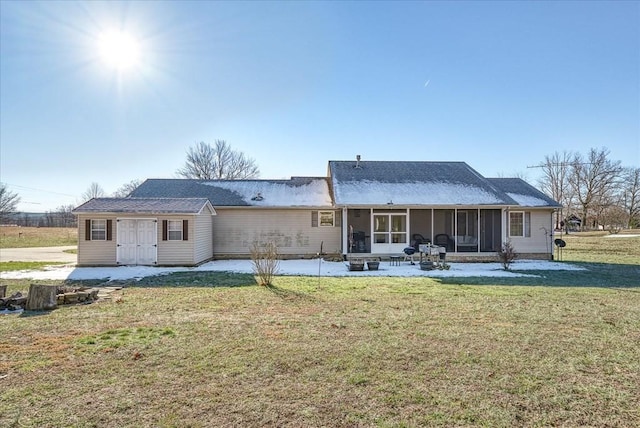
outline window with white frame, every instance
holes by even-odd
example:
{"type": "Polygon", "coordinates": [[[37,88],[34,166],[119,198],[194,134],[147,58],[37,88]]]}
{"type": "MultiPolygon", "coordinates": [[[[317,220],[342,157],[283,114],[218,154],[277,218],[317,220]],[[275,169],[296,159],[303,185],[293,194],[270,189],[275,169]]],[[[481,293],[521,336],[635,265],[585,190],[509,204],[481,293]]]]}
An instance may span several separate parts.
{"type": "Polygon", "coordinates": [[[167,225],[167,240],[183,240],[183,220],[168,220],[167,225]]]}
{"type": "Polygon", "coordinates": [[[525,237],[525,217],[524,212],[509,212],[509,236],[514,237],[525,237]]]}
{"type": "Polygon", "coordinates": [[[106,219],[92,219],[91,222],[91,230],[90,237],[91,235],[91,240],[102,241],[106,240],[107,236],[107,223],[106,219]]]}
{"type": "Polygon", "coordinates": [[[374,243],[378,244],[387,243],[391,243],[395,244],[402,243],[407,243],[407,218],[406,214],[394,214],[383,213],[379,214],[375,214],[373,218],[373,223],[374,243]]]}
{"type": "Polygon", "coordinates": [[[335,212],[333,211],[319,211],[318,215],[319,217],[319,226],[322,227],[333,227],[335,223],[335,212]]]}

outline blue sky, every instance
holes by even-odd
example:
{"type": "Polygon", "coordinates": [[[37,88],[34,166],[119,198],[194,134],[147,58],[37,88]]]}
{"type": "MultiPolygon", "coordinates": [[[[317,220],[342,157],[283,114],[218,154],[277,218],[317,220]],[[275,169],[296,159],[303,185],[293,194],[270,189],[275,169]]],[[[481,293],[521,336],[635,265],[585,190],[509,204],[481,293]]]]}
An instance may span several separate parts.
{"type": "Polygon", "coordinates": [[[586,152],[590,147],[605,147],[626,166],[640,166],[640,2],[177,2],[24,2],[0,1],[0,180],[22,196],[21,211],[45,211],[80,202],[80,195],[95,181],[109,193],[133,179],[173,177],[184,161],[187,148],[197,142],[221,139],[258,161],[262,178],[326,175],[327,160],[354,159],[357,153],[365,160],[441,160],[464,161],[487,177],[523,175],[534,185],[540,170],[527,168],[559,150],[586,152]],[[107,66],[97,53],[99,34],[111,29],[123,30],[139,41],[140,57],[138,66],[122,72],[107,66]]]}

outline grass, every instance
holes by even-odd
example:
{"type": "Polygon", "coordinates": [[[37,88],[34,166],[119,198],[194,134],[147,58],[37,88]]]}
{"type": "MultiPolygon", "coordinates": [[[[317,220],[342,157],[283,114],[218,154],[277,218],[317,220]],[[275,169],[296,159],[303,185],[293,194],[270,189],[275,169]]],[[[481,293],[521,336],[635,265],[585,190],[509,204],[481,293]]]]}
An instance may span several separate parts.
{"type": "Polygon", "coordinates": [[[23,227],[15,226],[2,226],[0,229],[0,248],[20,248],[60,246],[77,245],[78,233],[76,228],[23,227]]]}
{"type": "Polygon", "coordinates": [[[0,262],[0,272],[10,271],[29,270],[43,270],[46,266],[59,265],[63,265],[67,263],[61,262],[50,262],[28,261],[10,261],[8,262],[0,262]]]}
{"type": "MultiPolygon", "coordinates": [[[[633,272],[640,258],[640,238],[623,238],[627,253],[599,253],[598,236],[571,236],[564,254],[589,269],[586,273],[546,271],[542,279],[518,278],[502,285],[495,277],[479,286],[480,278],[459,278],[451,285],[435,279],[362,277],[338,278],[276,277],[273,288],[257,286],[253,276],[224,273],[179,273],[130,283],[111,300],[89,305],[63,307],[51,312],[4,316],[0,320],[0,399],[3,403],[0,426],[41,427],[67,426],[90,427],[320,426],[357,427],[470,426],[640,426],[640,284],[633,272]],[[627,255],[635,256],[636,265],[627,261],[627,255]]],[[[29,281],[6,281],[12,289],[26,286],[29,281]]]]}

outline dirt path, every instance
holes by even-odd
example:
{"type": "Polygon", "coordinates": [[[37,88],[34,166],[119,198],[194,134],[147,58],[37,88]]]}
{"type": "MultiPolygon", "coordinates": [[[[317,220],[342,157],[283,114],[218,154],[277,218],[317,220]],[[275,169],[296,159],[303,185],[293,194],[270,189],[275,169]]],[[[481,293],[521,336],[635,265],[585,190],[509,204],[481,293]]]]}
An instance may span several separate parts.
{"type": "Polygon", "coordinates": [[[0,249],[0,262],[17,261],[39,261],[54,262],[77,263],[77,255],[63,252],[64,250],[75,249],[77,246],[59,246],[57,247],[45,247],[23,248],[4,248],[0,249]]]}

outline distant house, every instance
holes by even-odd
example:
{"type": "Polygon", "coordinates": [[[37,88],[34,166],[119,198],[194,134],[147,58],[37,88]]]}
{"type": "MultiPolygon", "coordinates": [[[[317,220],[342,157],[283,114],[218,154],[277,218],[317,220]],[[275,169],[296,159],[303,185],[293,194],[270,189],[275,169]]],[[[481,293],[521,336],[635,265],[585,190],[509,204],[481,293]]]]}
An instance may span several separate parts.
{"type": "Polygon", "coordinates": [[[315,257],[319,252],[376,257],[402,254],[403,248],[429,242],[446,247],[449,260],[492,260],[503,242],[510,240],[522,258],[550,259],[552,252],[552,213],[561,206],[519,178],[484,178],[464,162],[358,161],[329,161],[327,177],[293,177],[289,180],[232,180],[148,179],[126,198],[106,198],[94,199],[76,208],[80,240],[77,260],[80,265],[194,265],[216,258],[247,258],[254,243],[274,242],[284,258],[315,257]],[[145,253],[138,245],[146,247],[145,253]]]}

